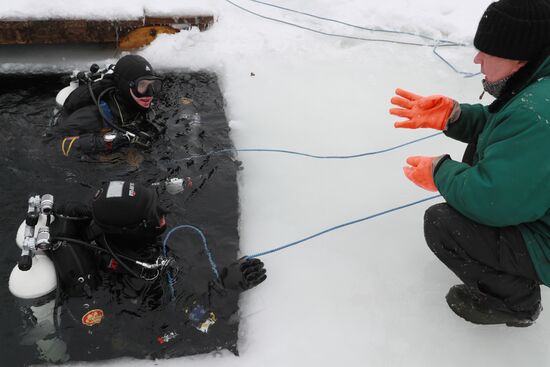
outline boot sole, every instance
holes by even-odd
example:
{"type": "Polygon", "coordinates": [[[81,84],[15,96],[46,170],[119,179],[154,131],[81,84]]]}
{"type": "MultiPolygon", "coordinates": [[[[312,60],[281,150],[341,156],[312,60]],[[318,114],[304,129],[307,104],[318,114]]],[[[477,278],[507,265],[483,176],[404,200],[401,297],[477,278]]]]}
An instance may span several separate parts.
{"type": "Polygon", "coordinates": [[[459,296],[465,292],[461,289],[456,287],[454,294],[451,292],[447,293],[446,300],[448,305],[456,315],[469,322],[480,325],[505,325],[509,327],[526,327],[530,326],[535,322],[531,319],[527,318],[518,318],[501,311],[485,309],[482,307],[476,306],[476,302],[468,298],[463,295],[459,296]]]}
{"type": "Polygon", "coordinates": [[[471,323],[479,325],[505,325],[509,327],[519,327],[523,328],[531,326],[535,321],[529,320],[505,321],[495,320],[491,320],[473,317],[473,318],[468,317],[457,312],[453,306],[449,305],[451,309],[456,315],[465,320],[471,323]]]}

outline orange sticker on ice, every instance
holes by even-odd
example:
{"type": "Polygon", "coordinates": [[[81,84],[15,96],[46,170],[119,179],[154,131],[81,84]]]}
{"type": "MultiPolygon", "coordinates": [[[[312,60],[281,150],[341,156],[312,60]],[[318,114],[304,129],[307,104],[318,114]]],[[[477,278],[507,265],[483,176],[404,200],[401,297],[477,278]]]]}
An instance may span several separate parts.
{"type": "Polygon", "coordinates": [[[101,323],[104,317],[104,313],[103,310],[99,309],[93,309],[85,314],[82,318],[82,323],[87,326],[92,326],[101,323]]]}

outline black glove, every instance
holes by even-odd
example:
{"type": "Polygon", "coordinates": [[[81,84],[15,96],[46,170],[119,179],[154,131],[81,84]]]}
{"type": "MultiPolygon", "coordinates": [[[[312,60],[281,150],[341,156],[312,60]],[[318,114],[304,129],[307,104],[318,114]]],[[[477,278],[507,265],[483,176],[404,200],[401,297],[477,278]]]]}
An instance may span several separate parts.
{"type": "Polygon", "coordinates": [[[78,137],[71,143],[70,139],[68,143],[63,145],[64,147],[63,151],[66,156],[69,156],[70,152],[75,149],[85,154],[92,154],[106,152],[106,153],[114,151],[131,144],[130,140],[126,135],[119,133],[111,132],[103,135],[99,134],[86,134],[78,137]]]}
{"type": "Polygon", "coordinates": [[[107,151],[112,150],[110,151],[115,151],[123,147],[128,146],[132,143],[131,139],[127,136],[119,132],[120,133],[116,133],[116,137],[112,141],[112,146],[109,147],[109,143],[107,142],[105,143],[107,148],[106,149],[107,151]]]}
{"type": "Polygon", "coordinates": [[[226,288],[235,290],[239,289],[246,290],[253,288],[262,282],[266,279],[266,270],[262,261],[255,258],[242,258],[222,270],[220,277],[223,285],[226,288]]]}

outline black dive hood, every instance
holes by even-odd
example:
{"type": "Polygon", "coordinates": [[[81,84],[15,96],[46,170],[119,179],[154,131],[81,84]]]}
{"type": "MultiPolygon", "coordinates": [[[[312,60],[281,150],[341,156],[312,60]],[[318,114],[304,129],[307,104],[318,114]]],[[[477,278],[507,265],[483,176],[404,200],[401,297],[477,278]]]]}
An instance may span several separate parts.
{"type": "Polygon", "coordinates": [[[122,181],[111,181],[100,188],[93,199],[92,206],[92,214],[94,223],[109,237],[113,236],[121,239],[128,246],[133,247],[152,243],[166,228],[163,216],[166,212],[159,206],[157,193],[153,188],[144,186],[137,183],[122,181]]]}
{"type": "Polygon", "coordinates": [[[138,55],[126,55],[117,62],[114,69],[113,77],[117,91],[117,95],[125,106],[129,107],[134,110],[145,110],[149,109],[141,106],[134,100],[130,92],[131,89],[137,95],[135,88],[137,83],[140,79],[161,80],[161,78],[154,74],[151,64],[144,58],[138,55]]]}

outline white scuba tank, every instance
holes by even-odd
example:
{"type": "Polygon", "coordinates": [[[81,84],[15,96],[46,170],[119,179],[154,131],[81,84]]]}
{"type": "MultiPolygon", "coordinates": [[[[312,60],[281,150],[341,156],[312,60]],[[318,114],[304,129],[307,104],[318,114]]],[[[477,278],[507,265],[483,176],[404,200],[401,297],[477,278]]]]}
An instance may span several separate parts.
{"type": "Polygon", "coordinates": [[[52,261],[46,253],[35,245],[45,240],[49,243],[49,224],[56,219],[51,213],[53,202],[53,196],[49,195],[30,197],[28,213],[36,213],[38,217],[35,224],[28,225],[25,219],[19,227],[16,236],[16,243],[22,250],[22,254],[30,256],[30,268],[28,261],[23,268],[28,270],[21,270],[19,264],[15,265],[9,277],[8,287],[11,293],[18,299],[23,315],[30,320],[32,325],[22,337],[21,344],[28,345],[35,344],[41,359],[47,362],[57,363],[65,362],[69,359],[66,343],[55,335],[56,329],[54,320],[55,315],[57,279],[55,267],[52,261]],[[41,237],[47,231],[47,238],[41,237]],[[35,244],[29,248],[28,243],[35,244]]]}
{"type": "Polygon", "coordinates": [[[96,82],[102,79],[105,75],[113,73],[113,69],[114,65],[108,65],[103,69],[100,70],[97,64],[93,64],[90,68],[90,72],[81,72],[77,70],[74,70],[71,76],[69,85],[60,90],[57,94],[55,99],[56,101],[56,106],[54,109],[54,115],[56,115],[63,107],[66,100],[72,92],[76,90],[81,84],[96,82]]]}
{"type": "MultiPolygon", "coordinates": [[[[57,286],[57,279],[54,265],[50,258],[41,250],[37,250],[32,258],[32,266],[29,270],[25,271],[20,270],[17,264],[15,265],[9,277],[9,290],[15,297],[26,300],[38,299],[47,295],[55,290],[57,286]]],[[[25,235],[26,225],[24,220],[17,230],[16,241],[17,245],[22,249],[25,235]]],[[[47,215],[40,214],[38,222],[34,228],[34,237],[36,237],[40,228],[45,227],[47,222],[47,215]]],[[[53,215],[51,221],[54,220],[53,215]]]]}
{"type": "Polygon", "coordinates": [[[57,108],[62,108],[66,99],[73,91],[77,89],[79,85],[79,81],[77,80],[72,80],[69,85],[60,90],[57,94],[56,97],[57,108]]]}

